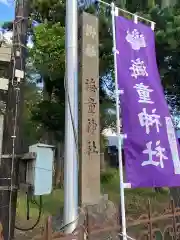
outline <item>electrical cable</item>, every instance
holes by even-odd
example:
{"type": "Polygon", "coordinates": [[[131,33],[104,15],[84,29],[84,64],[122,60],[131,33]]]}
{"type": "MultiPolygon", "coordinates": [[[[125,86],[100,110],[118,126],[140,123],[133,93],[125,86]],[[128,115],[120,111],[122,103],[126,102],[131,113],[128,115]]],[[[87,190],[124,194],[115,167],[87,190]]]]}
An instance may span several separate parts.
{"type": "Polygon", "coordinates": [[[64,229],[72,224],[76,223],[79,218],[79,215],[75,220],[67,224],[60,227],[59,231],[65,230],[64,229]]]}
{"type": "Polygon", "coordinates": [[[32,201],[32,203],[37,205],[39,209],[39,213],[36,221],[31,227],[27,228],[23,228],[16,225],[15,224],[15,229],[22,231],[29,231],[34,229],[39,223],[41,218],[42,212],[42,205],[43,207],[42,200],[42,196],[40,196],[39,199],[40,200],[39,204],[35,201],[36,200],[32,201]]]}
{"type": "Polygon", "coordinates": [[[67,85],[67,81],[66,72],[65,74],[64,81],[64,85],[65,93],[66,93],[68,98],[68,102],[70,113],[71,120],[73,129],[73,133],[76,147],[76,152],[78,164],[79,166],[79,153],[78,140],[78,136],[75,125],[73,117],[72,109],[71,105],[70,98],[67,85]]]}
{"type": "MultiPolygon", "coordinates": [[[[76,129],[76,127],[74,121],[72,110],[70,99],[67,83],[67,79],[66,74],[65,72],[64,81],[64,86],[65,92],[67,95],[68,102],[70,114],[71,122],[72,122],[73,132],[75,143],[76,154],[77,160],[77,167],[78,167],[77,171],[79,171],[79,154],[78,139],[78,135],[76,129]]],[[[79,215],[76,219],[60,228],[59,232],[60,231],[61,231],[72,224],[76,223],[79,217],[79,215]]]]}
{"type": "Polygon", "coordinates": [[[27,212],[27,220],[29,220],[30,219],[29,214],[30,216],[30,212],[29,209],[30,211],[29,198],[29,192],[27,192],[26,197],[27,210],[26,208],[27,212]]]}

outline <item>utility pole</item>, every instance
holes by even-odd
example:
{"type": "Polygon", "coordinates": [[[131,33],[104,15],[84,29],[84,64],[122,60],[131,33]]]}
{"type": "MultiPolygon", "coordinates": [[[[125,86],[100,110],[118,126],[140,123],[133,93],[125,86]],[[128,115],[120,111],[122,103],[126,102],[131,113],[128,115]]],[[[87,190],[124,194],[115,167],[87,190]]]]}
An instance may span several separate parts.
{"type": "Polygon", "coordinates": [[[27,41],[26,39],[28,24],[29,8],[28,4],[29,0],[17,0],[16,2],[15,17],[13,33],[13,38],[12,55],[9,79],[9,84],[5,117],[4,124],[4,128],[2,150],[2,156],[0,170],[0,221],[2,225],[3,230],[3,234],[4,240],[9,240],[13,238],[14,234],[15,221],[16,211],[17,195],[18,185],[18,167],[17,154],[21,154],[21,128],[20,130],[21,123],[23,104],[23,89],[25,66],[26,50],[25,46],[27,41]]]}
{"type": "Polygon", "coordinates": [[[66,0],[66,80],[65,84],[66,89],[65,110],[65,148],[64,171],[64,224],[69,226],[64,230],[68,233],[70,233],[76,228],[76,222],[78,214],[78,164],[77,153],[78,149],[77,142],[78,118],[78,61],[77,56],[78,44],[78,40],[77,32],[78,34],[77,7],[77,0],[66,0]]]}

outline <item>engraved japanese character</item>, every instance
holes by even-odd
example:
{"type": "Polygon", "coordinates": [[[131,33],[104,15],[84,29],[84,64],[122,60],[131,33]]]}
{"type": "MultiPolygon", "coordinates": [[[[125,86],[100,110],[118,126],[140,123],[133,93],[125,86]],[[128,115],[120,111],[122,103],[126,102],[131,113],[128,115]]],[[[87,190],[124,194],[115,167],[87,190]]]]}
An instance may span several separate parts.
{"type": "Polygon", "coordinates": [[[91,154],[94,153],[98,154],[98,151],[96,146],[95,141],[88,141],[88,151],[87,152],[89,156],[91,154]]]}
{"type": "Polygon", "coordinates": [[[86,86],[86,89],[91,92],[96,92],[97,88],[96,85],[96,81],[92,78],[90,79],[86,79],[86,84],[85,82],[86,86]]]}
{"type": "Polygon", "coordinates": [[[88,122],[88,124],[87,129],[88,133],[94,134],[97,128],[97,124],[94,118],[90,119],[89,117],[88,122]]]}
{"type": "Polygon", "coordinates": [[[88,102],[88,113],[94,114],[96,111],[96,107],[97,103],[93,97],[89,97],[88,102]]]}
{"type": "Polygon", "coordinates": [[[96,35],[96,33],[95,28],[92,26],[88,24],[86,24],[85,29],[85,33],[88,38],[90,36],[94,39],[96,35]]]}
{"type": "Polygon", "coordinates": [[[97,55],[97,53],[95,47],[96,46],[90,45],[92,44],[87,44],[85,51],[85,55],[91,58],[94,57],[98,56],[97,55]]]}

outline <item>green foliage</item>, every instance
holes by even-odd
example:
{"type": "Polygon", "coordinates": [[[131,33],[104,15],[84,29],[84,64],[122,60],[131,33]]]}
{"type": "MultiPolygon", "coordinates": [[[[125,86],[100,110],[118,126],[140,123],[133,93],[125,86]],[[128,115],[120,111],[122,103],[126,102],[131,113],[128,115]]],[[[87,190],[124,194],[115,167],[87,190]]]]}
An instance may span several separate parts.
{"type": "MultiPolygon", "coordinates": [[[[65,59],[65,29],[59,22],[57,23],[52,25],[46,24],[42,24],[35,28],[34,33],[34,46],[31,51],[32,60],[34,64],[34,66],[42,75],[48,77],[47,79],[51,81],[59,81],[64,79],[65,59]]],[[[51,93],[51,89],[45,89],[48,91],[51,93]]]]}
{"type": "Polygon", "coordinates": [[[47,23],[53,24],[59,22],[61,22],[62,25],[65,26],[65,17],[66,13],[65,8],[65,0],[34,0],[32,1],[31,2],[31,17],[39,22],[43,23],[47,23]]]}
{"type": "Polygon", "coordinates": [[[64,115],[64,105],[62,105],[56,102],[44,101],[43,101],[39,103],[36,108],[33,109],[32,114],[33,114],[32,119],[35,122],[41,122],[43,126],[44,129],[50,131],[54,133],[54,136],[56,140],[60,140],[63,139],[64,135],[64,126],[65,122],[64,115]]]}
{"type": "Polygon", "coordinates": [[[30,81],[26,81],[25,85],[24,86],[24,102],[23,119],[22,124],[23,122],[23,140],[26,145],[26,147],[33,144],[38,141],[41,135],[40,134],[40,125],[32,121],[32,111],[36,105],[40,102],[42,97],[41,93],[35,83],[34,83],[30,81]]]}
{"type": "Polygon", "coordinates": [[[101,174],[100,178],[101,176],[101,184],[104,184],[111,183],[115,176],[116,176],[117,170],[115,170],[110,168],[105,171],[102,171],[101,174]]]}
{"type": "Polygon", "coordinates": [[[35,69],[41,76],[43,81],[44,89],[44,98],[36,107],[33,111],[33,115],[32,120],[38,123],[38,122],[42,124],[43,128],[54,133],[54,137],[59,140],[63,138],[64,134],[64,116],[65,108],[64,103],[65,99],[64,84],[65,60],[65,29],[59,22],[52,25],[48,24],[42,24],[35,28],[34,33],[34,47],[30,51],[31,60],[35,69]]]}
{"type": "Polygon", "coordinates": [[[108,144],[108,140],[107,137],[105,137],[102,133],[100,136],[100,148],[102,153],[103,153],[105,149],[106,149],[108,144]]]}
{"type": "MultiPolygon", "coordinates": [[[[44,128],[54,133],[58,139],[64,136],[64,105],[65,95],[64,86],[65,64],[65,1],[52,0],[50,1],[43,0],[41,1],[34,1],[31,15],[32,18],[43,23],[34,29],[34,48],[30,51],[31,59],[36,70],[42,77],[44,85],[45,100],[38,104],[37,108],[33,112],[33,120],[42,124],[44,128]]],[[[100,31],[100,94],[101,130],[103,130],[106,126],[113,125],[115,121],[115,115],[108,111],[109,108],[114,108],[114,102],[112,97],[107,94],[107,86],[110,92],[112,91],[114,86],[111,73],[113,68],[112,44],[112,40],[110,37],[109,24],[103,14],[100,18],[100,23],[102,31],[100,31]]]]}
{"type": "Polygon", "coordinates": [[[153,8],[149,13],[149,18],[156,22],[156,50],[158,67],[159,69],[162,82],[168,102],[171,107],[171,110],[174,115],[177,115],[180,109],[180,103],[179,105],[180,95],[180,63],[179,59],[180,49],[180,45],[179,41],[180,35],[180,20],[179,16],[180,12],[180,6],[176,5],[175,7],[171,7],[163,9],[161,9],[158,7],[153,8]]]}
{"type": "Polygon", "coordinates": [[[13,22],[5,22],[2,24],[2,28],[5,29],[9,30],[13,30],[13,22]]]}

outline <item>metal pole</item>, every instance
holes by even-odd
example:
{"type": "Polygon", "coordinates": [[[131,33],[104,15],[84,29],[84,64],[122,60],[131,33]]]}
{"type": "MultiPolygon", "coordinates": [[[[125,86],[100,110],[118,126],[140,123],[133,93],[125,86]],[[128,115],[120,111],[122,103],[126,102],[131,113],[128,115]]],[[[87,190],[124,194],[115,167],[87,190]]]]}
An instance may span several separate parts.
{"type": "Polygon", "coordinates": [[[118,86],[117,67],[117,56],[116,58],[117,53],[116,46],[115,27],[115,20],[116,12],[118,12],[113,2],[111,5],[112,22],[113,40],[113,45],[114,59],[114,63],[115,81],[116,99],[116,115],[117,127],[118,145],[118,153],[119,167],[120,185],[120,192],[121,206],[122,224],[122,228],[123,240],[127,240],[126,222],[125,209],[125,199],[123,175],[123,171],[122,154],[122,140],[120,118],[120,98],[119,100],[120,92],[118,86]]]}
{"type": "Polygon", "coordinates": [[[66,233],[70,233],[74,230],[76,226],[76,222],[78,214],[78,171],[77,150],[76,141],[78,125],[78,69],[78,61],[77,57],[78,45],[78,34],[77,5],[77,0],[66,0],[66,75],[65,84],[66,88],[65,111],[65,148],[64,171],[64,224],[69,226],[65,229],[66,233]]]}

